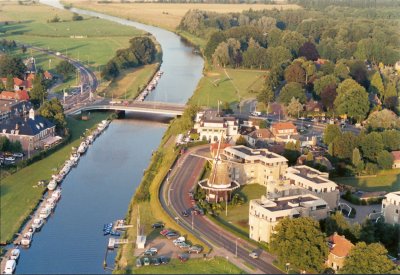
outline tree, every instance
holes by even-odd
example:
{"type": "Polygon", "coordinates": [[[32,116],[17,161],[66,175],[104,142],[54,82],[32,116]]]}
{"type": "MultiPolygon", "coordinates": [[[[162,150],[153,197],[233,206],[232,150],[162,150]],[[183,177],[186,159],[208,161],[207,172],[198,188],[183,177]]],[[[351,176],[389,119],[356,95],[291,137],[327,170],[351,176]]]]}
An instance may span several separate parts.
{"type": "Polygon", "coordinates": [[[397,90],[396,89],[396,82],[394,81],[390,81],[387,85],[385,92],[384,101],[386,107],[394,111],[396,111],[396,109],[399,103],[397,90]]]}
{"type": "Polygon", "coordinates": [[[299,101],[299,99],[293,97],[291,100],[291,101],[286,108],[287,112],[290,116],[294,117],[299,115],[299,113],[303,111],[303,106],[299,101]]]}
{"type": "Polygon", "coordinates": [[[323,106],[328,110],[329,110],[333,109],[334,105],[334,102],[337,96],[336,85],[337,84],[330,84],[323,89],[320,95],[323,106]]]}
{"type": "Polygon", "coordinates": [[[83,20],[83,17],[80,15],[76,13],[74,13],[72,17],[72,20],[75,21],[79,21],[83,20]]]}
{"type": "Polygon", "coordinates": [[[347,79],[341,83],[338,88],[337,91],[338,94],[334,102],[335,107],[340,114],[346,114],[351,117],[355,118],[359,122],[364,119],[369,110],[369,106],[368,93],[364,90],[366,89],[358,84],[358,83],[351,79],[347,79]]]}
{"type": "Polygon", "coordinates": [[[361,138],[361,149],[364,157],[370,160],[371,161],[376,161],[377,159],[378,154],[382,151],[384,147],[382,139],[382,137],[379,133],[375,132],[371,132],[361,138]]]}
{"type": "Polygon", "coordinates": [[[295,164],[298,158],[301,154],[297,145],[298,144],[296,144],[292,142],[289,142],[285,144],[285,147],[284,151],[283,156],[288,159],[290,165],[291,163],[291,165],[295,164]]]}
{"type": "Polygon", "coordinates": [[[270,244],[271,249],[278,257],[279,262],[283,264],[289,262],[293,265],[302,270],[311,270],[322,271],[324,267],[323,264],[328,255],[328,248],[324,235],[321,231],[318,222],[309,217],[301,217],[295,219],[283,218],[275,227],[275,232],[272,236],[270,244]]]}
{"type": "Polygon", "coordinates": [[[7,75],[6,84],[5,88],[7,89],[5,90],[12,91],[14,90],[14,81],[12,75],[7,75]]]}
{"type": "Polygon", "coordinates": [[[323,137],[324,143],[328,145],[332,143],[336,138],[341,136],[342,134],[342,133],[339,126],[334,124],[330,124],[325,128],[323,137]]]}
{"type": "Polygon", "coordinates": [[[59,15],[55,15],[53,18],[48,21],[48,22],[52,23],[56,23],[61,21],[61,19],[57,16],[59,15]]]}
{"type": "Polygon", "coordinates": [[[281,45],[287,48],[291,52],[293,56],[297,55],[299,49],[306,41],[305,37],[301,34],[295,31],[285,30],[282,35],[281,38],[281,45]]]}
{"type": "Polygon", "coordinates": [[[376,71],[372,77],[369,89],[371,93],[375,93],[379,95],[380,99],[383,100],[384,98],[385,88],[383,83],[382,78],[379,71],[376,71]]]}
{"type": "Polygon", "coordinates": [[[361,154],[358,148],[354,148],[352,154],[352,163],[356,170],[359,175],[364,169],[364,163],[362,159],[361,154]]]}
{"type": "Polygon", "coordinates": [[[66,60],[62,60],[55,68],[55,71],[59,74],[63,75],[63,76],[65,79],[68,75],[73,74],[77,71],[76,70],[75,66],[71,64],[71,63],[66,60]]]}
{"type": "Polygon", "coordinates": [[[101,72],[101,77],[105,79],[106,80],[111,80],[119,75],[119,71],[118,67],[114,61],[112,60],[110,60],[103,68],[101,72]]]}
{"type": "Polygon", "coordinates": [[[354,229],[349,223],[340,211],[337,211],[329,216],[323,221],[321,223],[324,229],[323,231],[327,234],[326,235],[330,236],[336,232],[340,235],[343,235],[348,239],[353,242],[357,242],[357,234],[354,229]]]}
{"type": "Polygon", "coordinates": [[[324,89],[328,88],[327,87],[332,85],[333,86],[336,88],[338,81],[338,80],[333,74],[329,74],[329,75],[322,76],[321,78],[315,80],[314,83],[314,90],[317,95],[321,95],[324,89]]]}
{"type": "Polygon", "coordinates": [[[241,135],[237,138],[236,143],[236,145],[243,145],[247,146],[248,144],[246,139],[241,135]]]}
{"type": "Polygon", "coordinates": [[[311,151],[307,153],[306,157],[306,161],[309,162],[313,162],[314,161],[314,157],[311,151]]]}
{"type": "Polygon", "coordinates": [[[258,95],[257,98],[258,101],[263,103],[266,105],[270,104],[269,103],[274,101],[275,95],[274,90],[270,84],[268,83],[266,83],[263,88],[258,95]]]}
{"type": "Polygon", "coordinates": [[[218,32],[214,32],[210,37],[206,45],[204,52],[205,56],[209,59],[211,59],[212,56],[216,49],[220,43],[226,41],[227,37],[226,39],[225,33],[221,31],[216,31],[218,32]]]}
{"type": "Polygon", "coordinates": [[[58,131],[63,130],[66,126],[67,125],[62,104],[61,103],[57,98],[53,98],[49,101],[46,101],[40,108],[38,111],[39,115],[48,119],[54,123],[56,124],[56,128],[58,131]]]}
{"type": "Polygon", "coordinates": [[[45,101],[43,100],[47,98],[47,91],[43,83],[43,80],[41,75],[39,74],[37,74],[33,81],[33,87],[31,91],[29,93],[30,97],[30,101],[36,106],[39,106],[41,102],[42,103],[45,101]]]}
{"type": "Polygon", "coordinates": [[[345,259],[343,268],[341,269],[341,273],[348,274],[386,274],[394,270],[395,266],[393,262],[387,258],[387,251],[381,244],[377,243],[373,243],[368,245],[364,242],[358,242],[350,251],[349,255],[345,259]]]}
{"type": "Polygon", "coordinates": [[[306,79],[306,73],[304,69],[299,62],[293,62],[292,64],[287,67],[284,73],[285,79],[288,82],[295,82],[299,83],[304,84],[306,79]]]}
{"type": "Polygon", "coordinates": [[[7,137],[3,136],[0,136],[0,151],[2,151],[3,152],[8,150],[10,142],[7,137]]]}
{"type": "Polygon", "coordinates": [[[302,67],[304,68],[306,75],[305,84],[308,84],[310,82],[310,78],[316,75],[317,71],[317,69],[315,63],[312,61],[306,61],[302,63],[302,67]]]}
{"type": "Polygon", "coordinates": [[[305,42],[299,49],[298,57],[299,56],[304,56],[307,60],[316,61],[320,56],[318,52],[314,43],[310,42],[305,42]]]}
{"type": "Polygon", "coordinates": [[[379,152],[377,156],[377,162],[380,168],[383,169],[391,169],[393,164],[393,158],[392,154],[385,150],[384,150],[380,152],[379,152]]]}
{"type": "Polygon", "coordinates": [[[340,79],[342,81],[350,77],[349,74],[349,69],[347,65],[346,65],[344,61],[338,61],[335,66],[334,73],[334,75],[340,79]]]}
{"type": "Polygon", "coordinates": [[[339,136],[335,138],[333,142],[334,144],[334,155],[340,158],[345,159],[351,159],[353,151],[354,148],[358,146],[359,141],[357,136],[352,132],[344,132],[339,136]]]}
{"type": "Polygon", "coordinates": [[[271,47],[267,48],[266,52],[267,58],[267,64],[268,68],[271,68],[277,66],[277,67],[284,63],[288,62],[291,60],[292,56],[289,50],[286,48],[282,46],[277,46],[279,47],[271,47]]]}
{"type": "Polygon", "coordinates": [[[6,89],[2,81],[0,81],[0,92],[5,91],[3,90],[7,90],[6,89]]]}
{"type": "Polygon", "coordinates": [[[400,118],[393,112],[387,109],[383,109],[383,110],[374,112],[369,115],[367,120],[366,122],[368,126],[375,130],[390,129],[400,129],[400,118]]]}
{"type": "Polygon", "coordinates": [[[400,131],[394,130],[386,130],[381,133],[382,139],[382,141],[386,150],[393,151],[400,150],[400,131]]]}
{"type": "Polygon", "coordinates": [[[294,82],[290,82],[285,85],[281,90],[279,97],[279,101],[285,105],[289,104],[292,98],[296,98],[299,99],[300,103],[301,103],[305,104],[306,100],[305,90],[303,89],[301,84],[294,82]]]}
{"type": "Polygon", "coordinates": [[[6,77],[9,75],[23,79],[26,69],[26,67],[21,58],[4,54],[5,55],[0,55],[0,77],[6,77]]]}

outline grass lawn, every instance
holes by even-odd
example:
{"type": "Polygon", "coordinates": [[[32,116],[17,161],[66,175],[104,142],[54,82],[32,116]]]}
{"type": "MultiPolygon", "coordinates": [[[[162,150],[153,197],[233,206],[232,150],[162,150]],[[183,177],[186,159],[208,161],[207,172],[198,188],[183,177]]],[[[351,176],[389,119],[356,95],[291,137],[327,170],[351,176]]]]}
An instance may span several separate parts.
{"type": "Polygon", "coordinates": [[[261,196],[266,194],[266,187],[256,184],[243,185],[245,186],[240,188],[239,192],[241,196],[245,198],[245,203],[241,205],[231,206],[233,205],[228,205],[228,216],[225,215],[225,211],[221,211],[218,217],[220,219],[226,224],[237,228],[244,233],[248,237],[249,230],[248,225],[249,201],[253,199],[257,199],[261,198],[261,196]]]}
{"type": "Polygon", "coordinates": [[[123,72],[102,91],[101,94],[102,96],[104,92],[106,97],[111,97],[123,99],[131,99],[136,97],[139,93],[145,87],[157,70],[160,64],[156,63],[154,64],[146,65],[138,68],[128,69],[123,72]]]}
{"type": "Polygon", "coordinates": [[[251,9],[255,10],[272,9],[297,9],[301,7],[294,5],[279,5],[251,4],[206,4],[186,3],[182,4],[176,3],[122,3],[118,0],[112,1],[114,3],[99,4],[98,1],[82,0],[64,0],[63,3],[72,3],[74,6],[109,14],[120,17],[141,22],[146,24],[158,26],[170,30],[175,30],[182,18],[189,9],[196,9],[210,11],[221,13],[238,12],[251,9]]]}
{"type": "Polygon", "coordinates": [[[400,190],[400,169],[394,169],[381,171],[376,176],[357,178],[358,177],[336,178],[333,179],[336,183],[341,184],[349,185],[365,191],[385,191],[389,192],[396,191],[400,190]]]}
{"type": "MultiPolygon", "coordinates": [[[[9,21],[8,25],[0,25],[1,38],[18,41],[61,52],[69,56],[80,60],[94,68],[106,64],[114,55],[116,50],[120,48],[126,48],[129,44],[129,38],[143,34],[143,32],[132,27],[125,26],[108,21],[91,17],[84,17],[85,19],[81,21],[72,21],[72,13],[68,11],[64,11],[40,4],[20,5],[16,2],[2,2],[1,11],[1,21],[9,21]],[[56,14],[62,21],[57,23],[48,23],[56,14]],[[82,38],[71,38],[71,36],[82,36],[82,38]]],[[[38,64],[45,69],[49,68],[49,56],[44,56],[38,60],[38,64]]],[[[50,65],[53,69],[57,62],[57,58],[50,57],[52,61],[50,65]]],[[[30,55],[30,50],[25,55],[30,55]]]]}
{"type": "Polygon", "coordinates": [[[198,259],[190,259],[186,262],[182,263],[177,259],[172,259],[168,265],[152,266],[143,266],[139,268],[135,268],[134,271],[135,274],[193,274],[245,274],[245,272],[241,270],[224,258],[220,257],[216,257],[216,258],[208,260],[198,259]]]}
{"type": "Polygon", "coordinates": [[[68,118],[68,126],[71,131],[71,142],[56,152],[46,158],[35,163],[1,180],[0,185],[0,240],[1,243],[11,240],[13,236],[18,230],[25,219],[31,212],[44,192],[45,187],[34,187],[40,179],[49,179],[54,172],[53,169],[59,168],[69,156],[72,146],[78,147],[80,140],[80,136],[84,133],[87,128],[90,128],[102,120],[108,117],[109,113],[96,113],[92,112],[90,120],[86,121],[77,120],[72,118],[68,118]]]}
{"type": "Polygon", "coordinates": [[[233,69],[216,69],[206,73],[206,75],[201,79],[193,96],[191,97],[190,102],[201,106],[217,107],[218,101],[227,102],[233,107],[235,108],[239,101],[250,98],[255,98],[257,94],[262,88],[266,71],[233,69]]]}

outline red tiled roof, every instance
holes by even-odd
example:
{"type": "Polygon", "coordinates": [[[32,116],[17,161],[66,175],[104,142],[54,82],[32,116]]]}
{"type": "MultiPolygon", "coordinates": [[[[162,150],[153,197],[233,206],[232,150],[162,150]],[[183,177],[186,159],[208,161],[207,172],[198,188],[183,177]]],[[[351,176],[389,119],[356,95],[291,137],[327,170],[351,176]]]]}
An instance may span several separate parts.
{"type": "Polygon", "coordinates": [[[16,99],[21,100],[29,100],[30,98],[27,91],[25,90],[20,90],[16,92],[16,99]]]}
{"type": "Polygon", "coordinates": [[[400,151],[392,151],[391,153],[393,157],[393,160],[396,161],[400,161],[400,151]]]}
{"type": "Polygon", "coordinates": [[[14,82],[14,85],[21,86],[25,85],[25,81],[20,79],[16,77],[13,78],[14,82]]]}
{"type": "Polygon", "coordinates": [[[53,76],[50,72],[46,71],[44,73],[44,77],[47,79],[52,79],[53,77],[53,76]]]}
{"type": "Polygon", "coordinates": [[[29,80],[33,80],[35,78],[35,74],[31,73],[27,76],[27,78],[25,79],[29,80]]]}
{"type": "MultiPolygon", "coordinates": [[[[210,151],[212,156],[214,157],[216,156],[218,151],[218,147],[219,143],[217,142],[215,143],[211,143],[210,146],[210,151]]],[[[227,143],[222,143],[221,141],[220,149],[220,153],[226,148],[231,146],[231,145],[227,143]]]]}
{"type": "Polygon", "coordinates": [[[16,93],[11,91],[4,91],[0,93],[0,99],[16,99],[16,93]]]}
{"type": "Polygon", "coordinates": [[[277,123],[276,123],[272,125],[272,129],[277,130],[293,129],[296,130],[296,126],[291,122],[279,122],[277,123]]]}
{"type": "Polygon", "coordinates": [[[354,245],[348,240],[343,236],[341,236],[336,233],[327,238],[329,239],[329,240],[333,245],[334,246],[330,249],[330,253],[331,253],[339,257],[345,257],[347,256],[354,245]]]}
{"type": "Polygon", "coordinates": [[[262,129],[258,129],[250,133],[249,135],[254,138],[260,138],[265,139],[270,138],[274,138],[274,136],[272,132],[268,129],[264,129],[264,128],[262,129]]]}

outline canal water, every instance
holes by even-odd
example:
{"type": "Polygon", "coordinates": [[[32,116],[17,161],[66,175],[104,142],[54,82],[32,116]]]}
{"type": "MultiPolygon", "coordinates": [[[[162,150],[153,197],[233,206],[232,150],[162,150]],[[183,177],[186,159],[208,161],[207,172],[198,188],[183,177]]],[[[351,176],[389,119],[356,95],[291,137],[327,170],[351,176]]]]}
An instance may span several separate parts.
{"type": "MultiPolygon", "coordinates": [[[[22,251],[16,272],[20,274],[55,274],[110,273],[103,270],[103,262],[108,238],[103,236],[102,232],[103,224],[125,216],[130,201],[142,177],[144,169],[148,166],[152,151],[156,149],[168,125],[154,120],[144,120],[133,114],[128,114],[126,119],[113,121],[105,132],[98,138],[81,159],[77,167],[72,170],[62,183],[62,198],[55,211],[39,233],[35,234],[30,248],[22,251]]],[[[110,16],[92,12],[73,9],[73,11],[82,14],[87,14],[142,29],[153,34],[161,45],[163,52],[163,62],[161,68],[164,73],[157,87],[148,99],[149,100],[179,103],[185,103],[192,94],[202,74],[203,62],[202,58],[192,53],[192,48],[181,41],[180,37],[171,32],[158,28],[110,16]]],[[[55,0],[40,1],[58,7],[62,7],[55,0]]],[[[109,255],[108,265],[113,266],[113,255],[109,255]]]]}

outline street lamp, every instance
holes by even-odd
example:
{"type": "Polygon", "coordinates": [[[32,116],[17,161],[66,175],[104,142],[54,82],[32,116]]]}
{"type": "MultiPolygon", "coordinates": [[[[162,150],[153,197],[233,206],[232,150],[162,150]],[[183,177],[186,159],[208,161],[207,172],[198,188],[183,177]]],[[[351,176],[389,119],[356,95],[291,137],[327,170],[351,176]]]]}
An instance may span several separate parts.
{"type": "Polygon", "coordinates": [[[168,191],[168,206],[170,206],[170,191],[171,191],[175,190],[170,188],[168,191]]]}
{"type": "Polygon", "coordinates": [[[236,246],[235,251],[235,255],[237,258],[238,246],[238,240],[241,238],[236,238],[235,243],[236,246]]]}
{"type": "Polygon", "coordinates": [[[287,275],[289,272],[290,263],[286,263],[286,266],[285,264],[287,275]]]}

